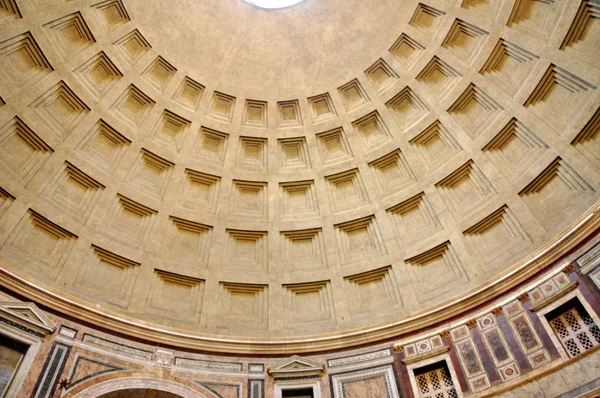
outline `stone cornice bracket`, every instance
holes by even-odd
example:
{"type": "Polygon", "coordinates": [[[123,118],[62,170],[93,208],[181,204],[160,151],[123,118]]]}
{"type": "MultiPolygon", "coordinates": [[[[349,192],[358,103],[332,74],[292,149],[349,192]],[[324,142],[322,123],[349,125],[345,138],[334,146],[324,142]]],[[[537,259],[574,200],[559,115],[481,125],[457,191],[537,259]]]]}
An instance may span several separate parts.
{"type": "Polygon", "coordinates": [[[173,364],[174,360],[174,355],[173,351],[161,349],[162,348],[156,348],[153,356],[154,362],[157,365],[161,367],[169,367],[173,364]]]}
{"type": "Polygon", "coordinates": [[[523,293],[517,297],[520,302],[523,303],[527,302],[529,300],[529,296],[528,293],[523,293]]]}
{"type": "Polygon", "coordinates": [[[574,272],[575,271],[575,267],[573,263],[568,264],[570,265],[565,266],[561,271],[567,275],[568,275],[574,272]]]}
{"type": "Polygon", "coordinates": [[[324,364],[308,360],[297,355],[295,355],[279,363],[274,366],[267,369],[267,372],[275,379],[285,379],[316,378],[320,378],[321,374],[324,370],[324,364]]]}
{"type": "Polygon", "coordinates": [[[0,320],[4,323],[13,326],[30,334],[33,334],[41,338],[53,333],[56,327],[34,303],[28,302],[10,302],[2,301],[0,304],[0,320]]]}

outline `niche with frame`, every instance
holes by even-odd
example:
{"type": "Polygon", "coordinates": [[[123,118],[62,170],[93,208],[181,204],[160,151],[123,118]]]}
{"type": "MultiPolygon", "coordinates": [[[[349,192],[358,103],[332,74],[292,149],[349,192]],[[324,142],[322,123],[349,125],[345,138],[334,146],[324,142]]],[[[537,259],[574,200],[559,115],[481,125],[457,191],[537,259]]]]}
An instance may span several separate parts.
{"type": "Polygon", "coordinates": [[[572,358],[581,354],[600,344],[600,328],[588,311],[576,296],[570,300],[545,314],[545,317],[552,329],[554,333],[569,357],[572,358]]]}

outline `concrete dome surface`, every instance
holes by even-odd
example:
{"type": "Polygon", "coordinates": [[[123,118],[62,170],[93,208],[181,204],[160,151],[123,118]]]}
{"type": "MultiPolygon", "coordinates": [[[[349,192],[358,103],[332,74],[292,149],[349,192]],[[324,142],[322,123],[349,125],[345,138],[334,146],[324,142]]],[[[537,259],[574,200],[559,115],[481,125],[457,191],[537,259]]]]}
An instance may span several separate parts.
{"type": "Polygon", "coordinates": [[[0,261],[5,285],[52,308],[113,330],[156,341],[223,351],[252,350],[253,343],[279,353],[293,346],[300,351],[363,344],[421,328],[449,318],[521,283],[589,235],[583,225],[597,215],[600,185],[599,38],[597,20],[587,17],[592,1],[543,2],[486,0],[378,0],[308,0],[283,9],[267,10],[240,0],[107,0],[103,1],[7,0],[0,3],[0,261]]]}

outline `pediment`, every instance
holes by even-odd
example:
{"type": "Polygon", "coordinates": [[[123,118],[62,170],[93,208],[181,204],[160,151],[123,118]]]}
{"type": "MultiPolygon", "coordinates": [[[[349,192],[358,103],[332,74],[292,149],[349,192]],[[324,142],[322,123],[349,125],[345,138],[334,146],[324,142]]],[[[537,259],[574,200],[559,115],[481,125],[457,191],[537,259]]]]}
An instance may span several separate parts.
{"type": "Polygon", "coordinates": [[[323,364],[306,359],[296,355],[295,355],[283,361],[268,369],[268,373],[277,378],[297,378],[314,376],[315,377],[319,377],[324,368],[323,364]]]}
{"type": "Polygon", "coordinates": [[[0,301],[0,318],[7,320],[21,329],[29,333],[32,333],[41,337],[51,334],[56,328],[52,322],[34,303],[28,302],[12,302],[0,301]]]}

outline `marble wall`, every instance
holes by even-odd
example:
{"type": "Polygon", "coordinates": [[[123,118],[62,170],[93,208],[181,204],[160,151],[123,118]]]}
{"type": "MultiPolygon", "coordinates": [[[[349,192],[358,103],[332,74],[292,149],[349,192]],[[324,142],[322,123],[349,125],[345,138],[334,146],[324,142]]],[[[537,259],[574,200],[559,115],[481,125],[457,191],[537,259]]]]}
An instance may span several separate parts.
{"type": "MultiPolygon", "coordinates": [[[[185,397],[268,398],[285,396],[285,391],[312,389],[315,397],[351,398],[386,398],[442,396],[447,397],[504,395],[517,397],[550,396],[590,392],[599,388],[600,338],[599,330],[600,296],[596,276],[600,269],[600,236],[596,236],[567,256],[568,262],[560,261],[551,269],[496,299],[441,325],[378,343],[331,352],[289,357],[218,355],[155,345],[107,332],[59,315],[41,310],[33,303],[23,301],[6,290],[0,291],[0,335],[4,342],[15,341],[28,348],[20,368],[11,376],[6,397],[92,397],[129,388],[149,388],[185,397]],[[581,325],[565,322],[565,326],[577,339],[582,329],[587,330],[591,344],[576,355],[569,350],[561,333],[552,326],[554,317],[574,302],[582,315],[581,325]]],[[[7,356],[2,354],[2,363],[8,362],[7,356]]]]}

